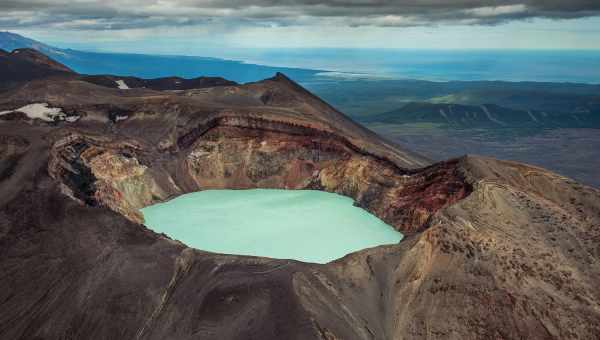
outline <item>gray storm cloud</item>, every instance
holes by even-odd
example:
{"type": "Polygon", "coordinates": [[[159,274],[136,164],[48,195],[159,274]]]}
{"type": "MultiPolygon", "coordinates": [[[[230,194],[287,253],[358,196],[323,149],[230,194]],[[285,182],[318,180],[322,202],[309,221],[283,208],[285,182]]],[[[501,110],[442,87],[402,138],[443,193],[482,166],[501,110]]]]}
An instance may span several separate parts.
{"type": "Polygon", "coordinates": [[[0,5],[0,27],[10,28],[31,27],[62,27],[72,29],[124,29],[166,26],[199,25],[217,21],[232,24],[279,25],[298,25],[318,23],[352,26],[414,26],[444,24],[492,25],[508,21],[539,17],[561,19],[576,18],[600,15],[600,0],[485,0],[481,1],[465,0],[336,0],[325,1],[305,0],[290,1],[258,0],[154,0],[147,1],[135,0],[77,0],[73,1],[57,0],[1,0],[0,5]]]}

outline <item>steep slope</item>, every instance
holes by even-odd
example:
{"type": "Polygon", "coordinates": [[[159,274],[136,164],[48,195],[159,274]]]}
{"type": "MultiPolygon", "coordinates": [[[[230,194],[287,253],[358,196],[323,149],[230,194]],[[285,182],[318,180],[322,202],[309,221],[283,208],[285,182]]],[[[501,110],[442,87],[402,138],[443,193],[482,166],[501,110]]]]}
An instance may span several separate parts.
{"type": "Polygon", "coordinates": [[[28,49],[17,49],[10,53],[4,51],[0,52],[0,73],[1,77],[0,90],[7,89],[17,84],[37,79],[42,79],[52,77],[71,77],[75,75],[69,68],[49,58],[45,55],[37,51],[28,49]]]}
{"type": "Polygon", "coordinates": [[[257,83],[170,92],[143,89],[119,90],[75,79],[38,79],[0,95],[0,109],[13,112],[0,115],[0,306],[0,338],[15,339],[429,339],[592,339],[600,333],[600,294],[595,287],[600,277],[598,239],[600,235],[600,192],[544,170],[521,164],[471,156],[434,164],[367,131],[281,74],[257,83]],[[354,198],[356,202],[408,236],[399,244],[363,250],[326,265],[208,253],[187,246],[144,228],[138,208],[185,193],[210,188],[309,188],[335,192],[354,198]],[[42,102],[74,119],[48,122],[21,114],[22,105],[42,102]]]}
{"type": "Polygon", "coordinates": [[[11,56],[16,59],[27,61],[33,64],[45,67],[51,70],[65,72],[70,73],[74,73],[71,69],[60,63],[50,58],[44,54],[34,49],[23,48],[25,49],[16,49],[11,52],[11,56]]]}

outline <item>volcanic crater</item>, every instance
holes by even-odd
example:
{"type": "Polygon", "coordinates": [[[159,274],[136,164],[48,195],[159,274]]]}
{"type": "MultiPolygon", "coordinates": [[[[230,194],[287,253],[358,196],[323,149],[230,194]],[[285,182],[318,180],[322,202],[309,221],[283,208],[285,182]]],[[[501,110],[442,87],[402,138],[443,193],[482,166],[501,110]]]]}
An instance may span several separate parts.
{"type": "Polygon", "coordinates": [[[8,54],[0,59],[10,69],[26,63],[38,63],[25,82],[21,72],[0,95],[0,119],[0,317],[0,338],[23,339],[87,338],[166,339],[513,339],[589,339],[600,335],[600,293],[595,287],[600,278],[600,192],[543,169],[518,163],[468,156],[435,164],[386,140],[355,123],[283,75],[255,83],[240,85],[219,81],[202,88],[170,89],[168,81],[160,81],[161,89],[104,87],[103,83],[120,77],[89,78],[28,52],[24,57],[8,54]],[[407,236],[400,243],[361,250],[327,264],[210,253],[195,249],[145,228],[140,209],[184,194],[210,189],[313,189],[344,195],[407,236]],[[19,113],[17,109],[33,104],[63,112],[48,122],[19,113]]]}

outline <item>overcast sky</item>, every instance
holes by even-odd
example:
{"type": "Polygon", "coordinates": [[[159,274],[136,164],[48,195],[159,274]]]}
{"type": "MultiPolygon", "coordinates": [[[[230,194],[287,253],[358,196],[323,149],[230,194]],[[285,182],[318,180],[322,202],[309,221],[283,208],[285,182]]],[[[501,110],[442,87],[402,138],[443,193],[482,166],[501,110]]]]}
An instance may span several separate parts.
{"type": "Polygon", "coordinates": [[[326,1],[304,0],[91,0],[0,0],[0,29],[18,32],[56,45],[88,48],[150,52],[195,54],[205,48],[296,47],[442,48],[513,48],[600,49],[600,0],[334,0],[326,1]]]}

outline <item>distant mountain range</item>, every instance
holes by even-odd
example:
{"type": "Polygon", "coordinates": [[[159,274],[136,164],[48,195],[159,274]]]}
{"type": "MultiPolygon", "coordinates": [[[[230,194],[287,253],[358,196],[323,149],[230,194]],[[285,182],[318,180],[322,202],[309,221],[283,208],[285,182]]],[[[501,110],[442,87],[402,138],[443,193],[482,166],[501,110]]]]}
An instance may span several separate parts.
{"type": "Polygon", "coordinates": [[[348,81],[335,84],[321,83],[310,85],[309,89],[351,116],[364,123],[377,122],[391,124],[399,124],[425,122],[443,124],[450,127],[467,128],[540,127],[600,127],[600,85],[563,83],[480,81],[464,81],[436,82],[417,80],[386,80],[384,81],[348,81]]]}
{"type": "Polygon", "coordinates": [[[555,128],[577,127],[600,128],[600,106],[598,106],[594,113],[590,112],[566,113],[550,112],[535,110],[512,109],[493,104],[473,105],[449,104],[441,104],[422,102],[411,102],[398,109],[364,118],[362,122],[375,122],[393,124],[418,123],[435,123],[457,128],[521,128],[532,127],[555,128]]]}

